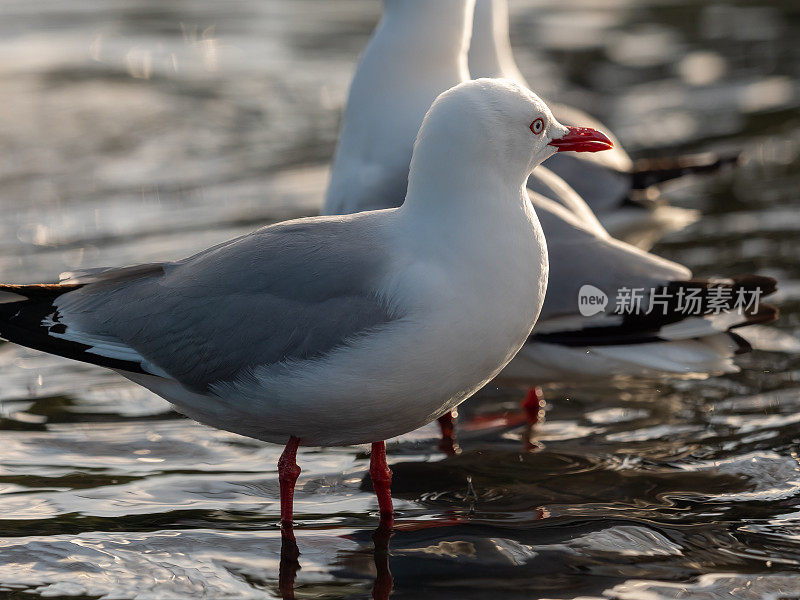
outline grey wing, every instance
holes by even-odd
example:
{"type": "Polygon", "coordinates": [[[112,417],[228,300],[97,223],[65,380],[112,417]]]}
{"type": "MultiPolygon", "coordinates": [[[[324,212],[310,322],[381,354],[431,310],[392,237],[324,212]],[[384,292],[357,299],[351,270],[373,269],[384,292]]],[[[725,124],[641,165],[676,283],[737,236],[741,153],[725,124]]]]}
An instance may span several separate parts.
{"type": "Polygon", "coordinates": [[[90,283],[57,297],[53,303],[62,336],[94,345],[95,352],[134,352],[142,358],[143,370],[170,377],[193,389],[207,389],[212,383],[233,380],[238,374],[259,365],[319,357],[356,336],[397,318],[375,291],[387,260],[380,246],[355,219],[337,218],[301,219],[269,227],[221,245],[177,263],[168,263],[149,269],[141,276],[114,278],[113,271],[105,271],[90,283]]]}
{"type": "Polygon", "coordinates": [[[550,270],[548,286],[540,321],[550,318],[567,315],[578,315],[578,294],[581,287],[586,284],[592,285],[603,291],[612,301],[617,295],[617,290],[623,287],[648,289],[665,285],[671,281],[690,278],[691,274],[685,267],[599,233],[588,227],[569,211],[554,201],[532,193],[532,198],[547,241],[550,270]]]}

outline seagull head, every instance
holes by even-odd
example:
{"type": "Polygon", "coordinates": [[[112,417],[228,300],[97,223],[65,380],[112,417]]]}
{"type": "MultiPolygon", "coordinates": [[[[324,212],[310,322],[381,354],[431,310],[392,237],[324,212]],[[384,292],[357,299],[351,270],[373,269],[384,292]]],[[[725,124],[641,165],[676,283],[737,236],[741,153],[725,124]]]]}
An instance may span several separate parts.
{"type": "Polygon", "coordinates": [[[614,148],[611,140],[601,132],[586,127],[567,127],[556,120],[547,106],[540,98],[522,85],[507,79],[478,79],[460,84],[441,94],[431,107],[419,132],[415,154],[430,139],[436,138],[438,147],[446,146],[445,156],[440,162],[457,161],[471,169],[488,168],[494,173],[513,180],[526,178],[535,167],[557,152],[595,152],[614,148]]]}

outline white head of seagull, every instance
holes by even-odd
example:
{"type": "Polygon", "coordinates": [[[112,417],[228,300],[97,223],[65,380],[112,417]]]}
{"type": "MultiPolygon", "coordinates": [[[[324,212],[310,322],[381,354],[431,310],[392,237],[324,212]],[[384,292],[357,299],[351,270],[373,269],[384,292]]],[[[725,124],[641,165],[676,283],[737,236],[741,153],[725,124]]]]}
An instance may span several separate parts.
{"type": "Polygon", "coordinates": [[[407,200],[413,202],[423,186],[429,191],[448,194],[463,192],[463,196],[475,195],[475,188],[502,189],[510,183],[516,187],[515,191],[523,190],[529,172],[558,151],[595,152],[609,149],[614,146],[605,135],[592,129],[569,127],[560,124],[543,101],[528,89],[511,80],[493,79],[479,79],[460,84],[440,95],[429,111],[418,134],[411,164],[407,200]],[[465,174],[465,164],[470,170],[465,174]]]}

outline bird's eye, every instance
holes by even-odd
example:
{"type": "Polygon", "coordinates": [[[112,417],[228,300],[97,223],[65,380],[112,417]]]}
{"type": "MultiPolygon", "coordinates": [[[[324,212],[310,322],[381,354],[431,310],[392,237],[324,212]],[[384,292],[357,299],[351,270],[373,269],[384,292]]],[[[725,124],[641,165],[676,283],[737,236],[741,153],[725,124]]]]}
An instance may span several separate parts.
{"type": "Polygon", "coordinates": [[[542,118],[537,118],[530,124],[530,128],[533,133],[537,135],[541,133],[544,127],[544,123],[542,118]]]}

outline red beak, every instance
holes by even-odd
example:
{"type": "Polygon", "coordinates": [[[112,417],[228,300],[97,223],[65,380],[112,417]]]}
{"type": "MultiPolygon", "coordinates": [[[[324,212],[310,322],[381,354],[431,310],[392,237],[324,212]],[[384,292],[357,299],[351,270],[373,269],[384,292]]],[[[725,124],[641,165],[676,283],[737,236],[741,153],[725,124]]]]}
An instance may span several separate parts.
{"type": "Polygon", "coordinates": [[[614,148],[613,143],[607,136],[600,132],[591,128],[568,127],[569,132],[565,136],[553,140],[548,144],[557,148],[559,152],[567,151],[582,152],[595,152],[607,150],[614,148]]]}

